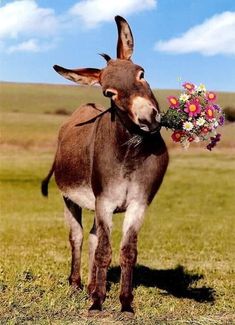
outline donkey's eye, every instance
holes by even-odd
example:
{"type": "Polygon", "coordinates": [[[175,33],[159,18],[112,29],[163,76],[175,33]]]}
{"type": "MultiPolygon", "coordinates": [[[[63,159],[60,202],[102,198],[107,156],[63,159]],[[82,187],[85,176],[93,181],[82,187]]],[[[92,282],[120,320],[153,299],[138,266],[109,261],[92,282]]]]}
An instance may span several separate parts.
{"type": "Polygon", "coordinates": [[[138,78],[139,76],[139,80],[144,79],[144,71],[140,71],[139,74],[138,78]]]}
{"type": "Polygon", "coordinates": [[[117,95],[117,92],[114,90],[113,90],[108,89],[103,92],[103,93],[105,97],[106,97],[112,98],[117,95]]]}

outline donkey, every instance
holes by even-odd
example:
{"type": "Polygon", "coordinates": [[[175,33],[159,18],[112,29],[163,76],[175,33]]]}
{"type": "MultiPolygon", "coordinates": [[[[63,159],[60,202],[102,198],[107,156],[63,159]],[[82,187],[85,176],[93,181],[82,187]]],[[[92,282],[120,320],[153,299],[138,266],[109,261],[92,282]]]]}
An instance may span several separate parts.
{"type": "Polygon", "coordinates": [[[58,144],[53,165],[48,175],[42,183],[42,191],[45,197],[48,193],[48,184],[53,172],[58,187],[62,194],[65,205],[65,215],[69,223],[70,229],[69,237],[72,251],[71,273],[69,279],[70,284],[78,289],[81,285],[80,268],[83,237],[82,218],[82,207],[95,211],[94,223],[89,236],[89,262],[88,291],[92,301],[91,310],[101,310],[106,294],[106,284],[107,270],[110,264],[112,251],[110,241],[113,214],[119,212],[125,212],[120,253],[121,279],[121,288],[120,293],[121,311],[133,312],[132,303],[133,299],[132,288],[133,269],[137,259],[137,236],[142,224],[146,208],[152,201],[161,184],[168,165],[168,152],[160,133],[160,113],[157,101],[144,77],[144,69],[131,61],[134,44],[132,33],[130,27],[124,18],[116,15],[115,20],[118,28],[117,59],[111,59],[107,54],[101,54],[107,60],[107,66],[101,70],[91,68],[71,70],[55,65],[54,69],[64,77],[79,84],[86,85],[101,84],[104,96],[109,97],[111,101],[111,106],[107,109],[95,104],[86,104],[77,109],[59,131],[58,144]]]}

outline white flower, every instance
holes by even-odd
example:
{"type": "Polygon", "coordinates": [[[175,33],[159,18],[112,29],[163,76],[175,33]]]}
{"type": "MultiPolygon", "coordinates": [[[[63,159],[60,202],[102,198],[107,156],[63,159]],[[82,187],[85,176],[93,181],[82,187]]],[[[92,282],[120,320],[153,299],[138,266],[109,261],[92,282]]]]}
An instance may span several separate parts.
{"type": "Polygon", "coordinates": [[[197,88],[197,92],[206,92],[206,89],[204,84],[200,84],[197,88]]]}
{"type": "Polygon", "coordinates": [[[189,131],[193,129],[193,123],[192,123],[188,121],[187,121],[183,123],[183,129],[187,131],[189,131]]]}
{"type": "Polygon", "coordinates": [[[179,100],[183,102],[186,102],[190,97],[190,96],[184,93],[180,95],[179,100]]]}
{"type": "Polygon", "coordinates": [[[196,124],[199,126],[205,125],[203,124],[206,122],[204,118],[202,117],[201,117],[197,119],[196,124]]]}
{"type": "Polygon", "coordinates": [[[216,120],[214,123],[214,127],[217,128],[219,124],[218,123],[216,120]]]}
{"type": "Polygon", "coordinates": [[[200,143],[200,139],[197,135],[194,139],[194,142],[198,143],[199,141],[200,143]]]}

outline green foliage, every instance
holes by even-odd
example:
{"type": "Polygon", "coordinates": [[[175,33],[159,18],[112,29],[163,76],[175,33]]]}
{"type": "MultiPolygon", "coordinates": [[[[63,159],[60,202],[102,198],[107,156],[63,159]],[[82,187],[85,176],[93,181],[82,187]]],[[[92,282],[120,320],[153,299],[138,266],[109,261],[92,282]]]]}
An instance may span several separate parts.
{"type": "Polygon", "coordinates": [[[187,114],[182,111],[179,112],[179,111],[171,109],[169,109],[164,113],[162,114],[161,119],[161,125],[165,127],[171,129],[180,130],[182,129],[183,121],[184,123],[187,119],[187,114]]]}

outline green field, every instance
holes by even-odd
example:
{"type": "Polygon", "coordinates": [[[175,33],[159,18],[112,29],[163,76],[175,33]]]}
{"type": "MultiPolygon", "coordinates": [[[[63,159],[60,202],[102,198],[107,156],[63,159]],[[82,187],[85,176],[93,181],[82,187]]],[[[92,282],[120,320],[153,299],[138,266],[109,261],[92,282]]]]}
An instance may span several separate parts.
{"type": "MultiPolygon", "coordinates": [[[[1,83],[0,88],[1,130],[0,195],[1,199],[0,242],[0,324],[204,324],[235,324],[235,268],[234,257],[235,245],[234,232],[235,224],[234,220],[235,210],[234,204],[235,188],[234,176],[235,170],[234,156],[235,150],[235,123],[227,124],[221,131],[223,140],[211,153],[195,145],[186,152],[172,145],[169,132],[163,131],[164,136],[170,147],[170,165],[163,184],[157,196],[147,212],[143,228],[140,233],[138,245],[138,264],[135,271],[134,286],[134,301],[135,317],[129,320],[119,313],[120,307],[118,298],[119,284],[119,248],[123,215],[115,215],[112,238],[113,248],[113,256],[108,278],[108,293],[103,312],[99,316],[88,317],[88,308],[90,304],[86,291],[88,251],[88,232],[92,222],[92,213],[84,211],[84,224],[85,238],[82,261],[82,271],[84,290],[80,292],[73,292],[68,285],[67,279],[70,266],[70,250],[68,240],[68,230],[64,222],[62,200],[53,180],[50,185],[49,200],[40,196],[40,181],[47,173],[53,159],[59,125],[68,117],[55,113],[61,110],[71,112],[82,103],[89,102],[105,103],[99,88],[95,89],[69,86],[13,84],[1,83]]],[[[219,93],[220,105],[234,107],[235,93],[219,93]]],[[[160,103],[164,107],[165,96],[173,91],[160,90],[156,92],[160,103]]]]}

